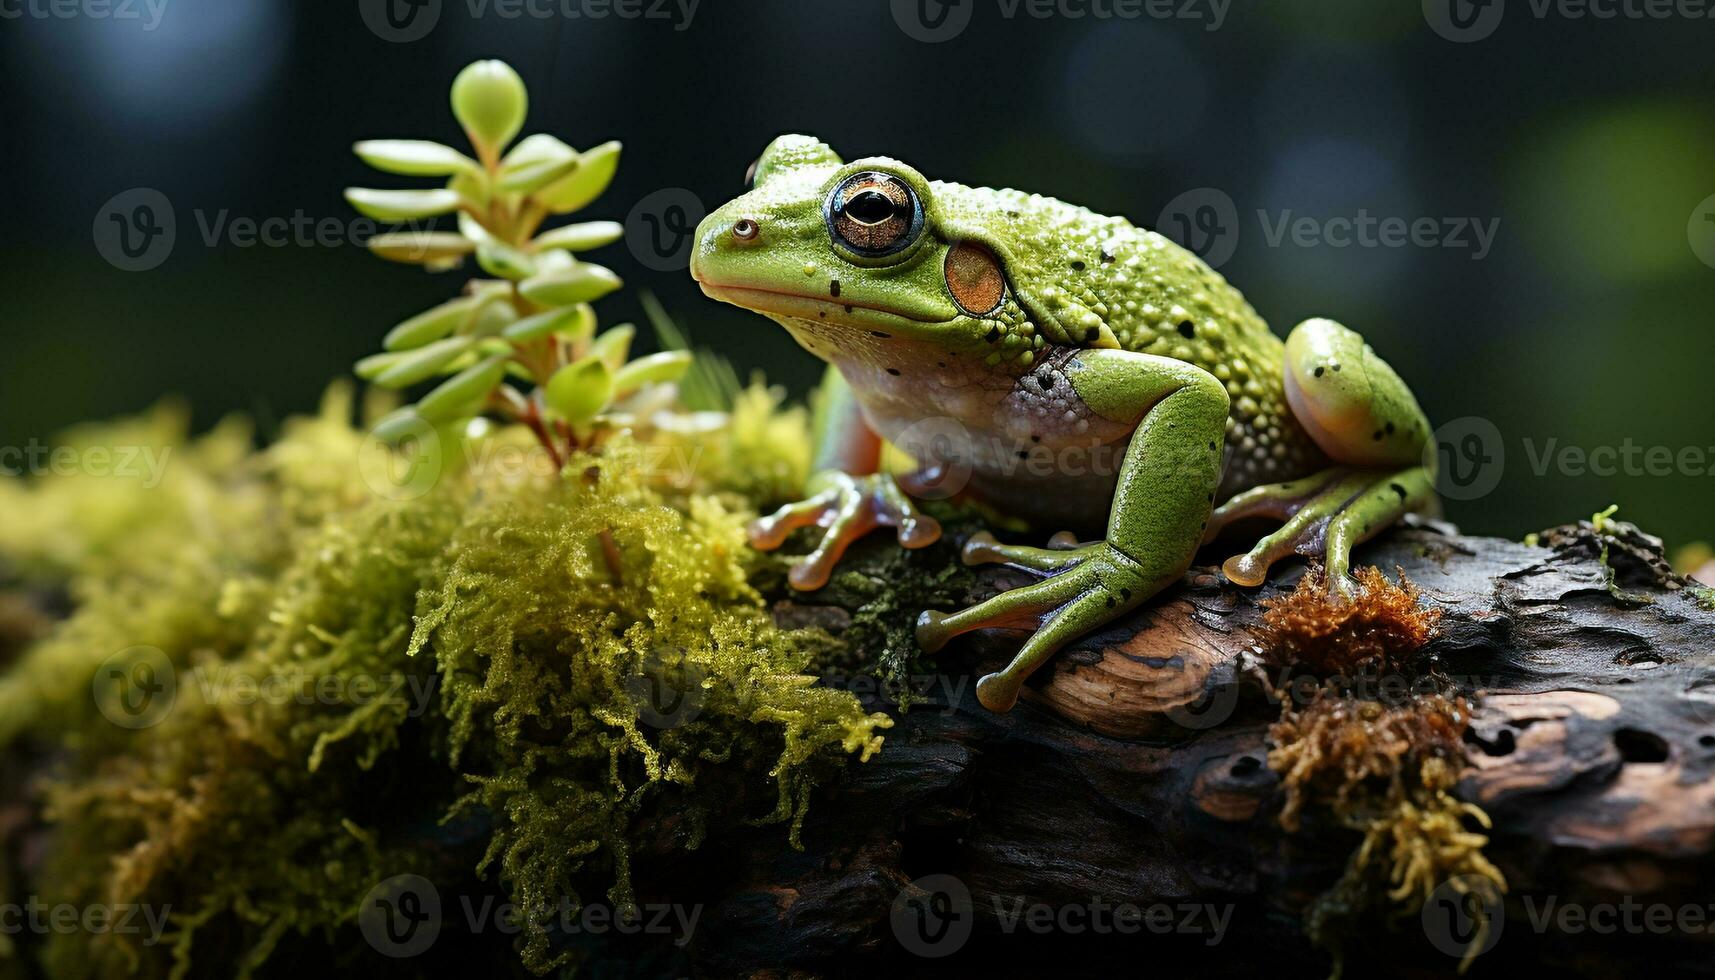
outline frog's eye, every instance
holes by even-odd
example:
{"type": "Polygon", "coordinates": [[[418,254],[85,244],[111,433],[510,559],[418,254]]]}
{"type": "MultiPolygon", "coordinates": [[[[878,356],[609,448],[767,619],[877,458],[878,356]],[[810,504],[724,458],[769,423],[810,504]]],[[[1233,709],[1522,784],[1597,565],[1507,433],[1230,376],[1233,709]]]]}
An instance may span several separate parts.
{"type": "Polygon", "coordinates": [[[848,177],[831,191],[826,208],[826,218],[830,233],[840,244],[861,256],[873,258],[894,254],[913,244],[921,233],[924,222],[923,207],[909,184],[898,178],[881,172],[863,172],[848,177]]]}

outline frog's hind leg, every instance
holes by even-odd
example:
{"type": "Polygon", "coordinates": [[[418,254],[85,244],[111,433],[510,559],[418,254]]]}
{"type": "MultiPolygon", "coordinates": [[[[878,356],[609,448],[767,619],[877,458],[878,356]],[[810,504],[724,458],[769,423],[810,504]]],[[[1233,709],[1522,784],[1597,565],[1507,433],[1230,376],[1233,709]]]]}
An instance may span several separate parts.
{"type": "Polygon", "coordinates": [[[1249,552],[1227,559],[1222,570],[1231,581],[1244,586],[1261,585],[1272,563],[1292,553],[1325,558],[1331,590],[1348,593],[1350,550],[1394,523],[1404,514],[1434,506],[1434,474],[1423,458],[1430,436],[1429,424],[1406,385],[1358,334],[1331,320],[1308,320],[1293,331],[1286,344],[1285,378],[1287,399],[1298,422],[1335,465],[1306,479],[1251,489],[1224,503],[1212,516],[1206,540],[1242,517],[1272,517],[1285,521],[1281,528],[1259,541],[1249,552]]]}

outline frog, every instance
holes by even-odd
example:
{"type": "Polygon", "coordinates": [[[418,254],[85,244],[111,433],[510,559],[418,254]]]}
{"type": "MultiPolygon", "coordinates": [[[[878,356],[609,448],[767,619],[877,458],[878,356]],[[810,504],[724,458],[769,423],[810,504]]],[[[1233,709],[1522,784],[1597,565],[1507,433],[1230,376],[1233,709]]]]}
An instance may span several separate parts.
{"type": "Polygon", "coordinates": [[[1002,628],[1028,633],[1009,664],[978,679],[975,696],[991,712],[1012,710],[1030,676],[1066,645],[1137,609],[1187,576],[1199,552],[1233,529],[1256,526],[1254,543],[1220,563],[1219,575],[1241,589],[1261,586],[1275,563],[1296,554],[1321,564],[1321,585],[1335,602],[1355,599],[1351,550],[1412,513],[1434,512],[1436,463],[1430,423],[1407,385],[1358,333],[1330,318],[1307,318],[1280,340],[1239,291],[1197,255],[1155,231],[1041,194],[932,180],[901,160],[878,155],[847,162],[817,137],[789,133],[773,140],[753,164],[743,193],[705,215],[695,230],[688,270],[706,296],[769,317],[826,366],[815,436],[815,466],[804,497],[750,523],[749,542],[760,551],[779,549],[799,529],[811,528],[815,544],[787,573],[792,589],[823,588],[849,546],[875,529],[888,527],[907,550],[927,547],[944,533],[924,502],[956,496],[1041,531],[1059,525],[1041,546],[1005,543],[989,530],[970,534],[958,550],[966,565],[1006,564],[1033,574],[1030,582],[955,612],[923,611],[914,624],[916,642],[931,656],[973,629],[1002,628]],[[915,468],[882,465],[886,444],[912,458],[915,468]]]}

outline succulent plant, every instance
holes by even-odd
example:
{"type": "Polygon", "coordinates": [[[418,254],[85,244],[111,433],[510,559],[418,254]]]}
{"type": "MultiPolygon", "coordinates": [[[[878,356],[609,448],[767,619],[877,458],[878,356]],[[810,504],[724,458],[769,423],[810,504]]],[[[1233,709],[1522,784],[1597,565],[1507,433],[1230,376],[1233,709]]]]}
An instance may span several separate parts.
{"type": "Polygon", "coordinates": [[[524,124],[528,103],[527,87],[513,69],[501,61],[478,61],[462,70],[451,85],[451,108],[470,142],[475,158],[449,146],[425,140],[369,140],[354,145],[355,154],[376,169],[397,175],[445,178],[441,188],[396,190],[348,188],[344,194],[353,207],[370,218],[406,225],[406,229],[374,235],[367,247],[382,258],[440,271],[453,270],[472,257],[487,277],[469,280],[460,296],[403,320],[386,334],[383,351],[358,361],[355,373],[377,385],[403,390],[439,378],[437,386],[383,420],[374,431],[383,439],[401,438],[428,425],[443,430],[484,414],[529,427],[558,464],[568,452],[597,445],[605,434],[628,423],[627,402],[683,375],[692,365],[689,351],[674,350],[630,360],[634,327],[625,323],[598,334],[593,302],[623,285],[614,271],[579,256],[619,240],[624,228],[614,221],[591,221],[541,228],[547,219],[580,211],[604,192],[616,172],[621,146],[611,141],[580,152],[554,136],[536,133],[512,144],[524,124]],[[418,227],[418,223],[456,214],[456,232],[418,227]]]}

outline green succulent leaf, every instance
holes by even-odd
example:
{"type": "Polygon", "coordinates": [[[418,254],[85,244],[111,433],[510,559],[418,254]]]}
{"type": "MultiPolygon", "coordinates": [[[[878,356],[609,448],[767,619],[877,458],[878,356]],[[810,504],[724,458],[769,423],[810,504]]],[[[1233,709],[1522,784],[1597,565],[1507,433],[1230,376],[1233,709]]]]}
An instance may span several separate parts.
{"type": "Polygon", "coordinates": [[[473,142],[497,152],[513,139],[521,129],[528,107],[527,89],[516,71],[504,62],[495,60],[473,62],[460,72],[452,84],[450,98],[454,114],[473,142]]]}
{"type": "Polygon", "coordinates": [[[365,380],[373,380],[382,373],[396,365],[404,358],[409,355],[408,351],[375,353],[359,360],[354,366],[354,373],[359,377],[365,380]]]}
{"type": "Polygon", "coordinates": [[[578,161],[574,158],[564,161],[530,164],[509,172],[502,170],[498,186],[504,191],[510,193],[529,194],[552,182],[565,176],[577,167],[578,161]]]}
{"type": "Polygon", "coordinates": [[[354,152],[369,165],[385,172],[410,176],[445,176],[478,170],[479,164],[451,147],[425,140],[366,140],[354,144],[354,152]]]}
{"type": "Polygon", "coordinates": [[[543,232],[533,240],[532,245],[538,249],[562,249],[574,252],[586,251],[612,244],[624,236],[624,227],[620,223],[611,221],[594,221],[566,225],[543,232]]]}
{"type": "Polygon", "coordinates": [[[466,172],[455,175],[448,181],[447,189],[455,193],[470,207],[479,211],[487,208],[492,196],[486,172],[479,171],[474,173],[466,172]]]}
{"type": "Polygon", "coordinates": [[[502,167],[516,166],[553,159],[577,158],[576,150],[558,138],[546,133],[536,133],[524,138],[506,154],[502,161],[502,167]]]}
{"type": "Polygon", "coordinates": [[[612,394],[613,378],[607,364],[600,358],[592,355],[562,367],[550,378],[544,390],[544,396],[549,407],[567,420],[574,428],[586,426],[605,408],[612,394]]]}
{"type": "Polygon", "coordinates": [[[409,406],[395,411],[382,418],[372,429],[372,435],[384,443],[394,444],[408,437],[421,434],[427,422],[409,406]]]}
{"type": "Polygon", "coordinates": [[[434,376],[475,344],[476,338],[461,336],[442,340],[412,351],[395,365],[378,375],[373,381],[380,386],[391,388],[404,388],[434,376]]]}
{"type": "Polygon", "coordinates": [[[479,299],[475,297],[461,297],[435,306],[399,323],[388,332],[383,341],[384,349],[391,352],[408,351],[419,348],[450,335],[477,306],[479,299]]]}
{"type": "Polygon", "coordinates": [[[470,413],[504,379],[507,356],[503,354],[493,355],[466,369],[439,385],[417,402],[415,409],[421,417],[432,422],[445,422],[470,413]]]}
{"type": "Polygon", "coordinates": [[[448,213],[458,208],[460,201],[458,193],[449,189],[407,190],[385,190],[362,188],[346,188],[345,193],[346,200],[362,214],[380,221],[405,221],[423,219],[448,213]]]}
{"type": "Polygon", "coordinates": [[[589,349],[589,355],[600,357],[612,372],[618,372],[625,364],[628,358],[630,347],[636,332],[633,324],[625,323],[616,326],[604,332],[593,341],[589,349]]]}
{"type": "Polygon", "coordinates": [[[593,309],[587,304],[577,304],[572,306],[550,310],[517,320],[503,330],[502,335],[507,340],[520,343],[533,341],[551,334],[560,334],[575,340],[585,339],[593,332],[596,320],[593,309]]]}
{"type": "Polygon", "coordinates": [[[563,306],[593,301],[622,287],[621,277],[605,267],[586,263],[581,263],[568,270],[539,274],[523,281],[519,287],[524,296],[533,302],[546,306],[563,306]]]}
{"type": "Polygon", "coordinates": [[[522,142],[504,160],[500,170],[499,186],[504,192],[529,194],[572,173],[580,164],[580,158],[575,150],[556,138],[537,133],[522,142]]]}
{"type": "Polygon", "coordinates": [[[482,268],[492,275],[515,281],[527,279],[536,274],[536,266],[531,257],[519,250],[498,241],[489,241],[477,247],[477,259],[482,268]]]}
{"type": "Polygon", "coordinates": [[[592,202],[608,187],[616,173],[622,145],[616,141],[611,141],[581,153],[577,169],[537,193],[536,198],[553,213],[562,214],[577,211],[592,202]]]}
{"type": "Polygon", "coordinates": [[[621,394],[635,390],[647,384],[675,381],[684,376],[693,364],[693,355],[687,351],[664,351],[637,359],[624,364],[613,374],[613,386],[615,393],[621,394]]]}
{"type": "Polygon", "coordinates": [[[482,304],[475,313],[468,326],[460,332],[484,340],[484,346],[498,342],[490,338],[497,338],[507,327],[518,319],[517,313],[505,296],[501,294],[482,304]]]}
{"type": "Polygon", "coordinates": [[[462,235],[449,232],[407,231],[377,234],[369,238],[366,245],[369,250],[381,258],[408,264],[439,265],[450,261],[455,264],[474,250],[474,243],[462,235]]]}

